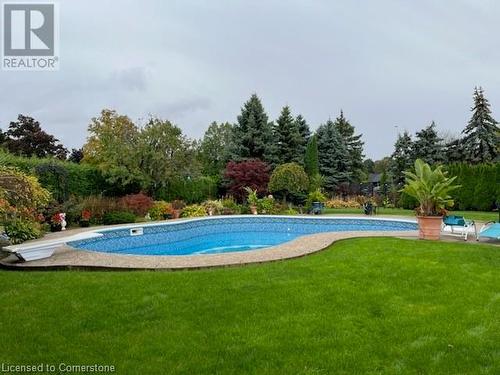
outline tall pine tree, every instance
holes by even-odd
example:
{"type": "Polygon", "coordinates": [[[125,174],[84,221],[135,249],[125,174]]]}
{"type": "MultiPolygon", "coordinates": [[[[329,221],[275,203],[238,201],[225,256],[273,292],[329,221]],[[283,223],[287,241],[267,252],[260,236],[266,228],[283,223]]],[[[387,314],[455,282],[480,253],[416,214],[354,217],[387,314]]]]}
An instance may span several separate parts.
{"type": "Polygon", "coordinates": [[[274,128],[274,142],[275,162],[278,164],[282,164],[294,162],[302,163],[304,155],[300,147],[301,143],[301,136],[299,132],[298,123],[292,117],[289,106],[284,106],[279,117],[276,121],[274,128]]]}
{"type": "Polygon", "coordinates": [[[443,140],[439,136],[435,128],[437,127],[433,121],[429,126],[416,133],[416,139],[413,145],[413,159],[421,159],[429,164],[442,163],[444,160],[444,155],[443,140]]]}
{"type": "Polygon", "coordinates": [[[230,156],[232,160],[239,161],[245,159],[257,158],[268,162],[272,160],[272,128],[261,102],[257,95],[253,94],[249,100],[242,107],[241,112],[233,129],[233,139],[230,156]]]}
{"type": "Polygon", "coordinates": [[[334,122],[330,120],[319,127],[317,131],[318,156],[320,173],[323,177],[323,182],[324,186],[328,191],[333,192],[338,188],[340,184],[351,180],[352,174],[349,155],[347,149],[344,139],[337,129],[334,122]]]}
{"type": "Polygon", "coordinates": [[[492,118],[489,101],[485,98],[483,89],[476,87],[474,93],[474,105],[472,109],[473,114],[471,119],[463,132],[465,136],[463,140],[464,156],[465,160],[471,163],[481,163],[495,161],[499,155],[499,143],[500,145],[498,121],[492,118]]]}
{"type": "Polygon", "coordinates": [[[313,177],[319,174],[318,148],[317,140],[317,136],[313,135],[308,142],[305,154],[304,161],[305,170],[309,177],[313,177]]]}
{"type": "Polygon", "coordinates": [[[304,158],[307,146],[309,141],[311,137],[311,132],[308,124],[303,116],[299,114],[295,119],[296,125],[298,129],[300,137],[299,139],[298,152],[301,158],[301,160],[304,158]]]}
{"type": "Polygon", "coordinates": [[[446,143],[444,149],[445,159],[445,163],[449,163],[462,162],[464,161],[464,147],[462,139],[453,139],[446,143]]]}
{"type": "Polygon", "coordinates": [[[406,130],[403,134],[399,134],[397,140],[395,144],[395,149],[391,157],[391,163],[390,170],[393,176],[394,182],[399,186],[403,185],[405,181],[405,176],[403,172],[411,169],[414,161],[413,156],[413,143],[410,135],[406,130]]]}
{"type": "Polygon", "coordinates": [[[355,129],[344,116],[343,112],[341,109],[340,116],[335,119],[335,126],[340,135],[343,137],[347,152],[349,156],[349,161],[352,172],[351,178],[359,182],[363,174],[363,168],[364,170],[363,161],[364,156],[363,153],[363,148],[364,142],[360,140],[363,134],[355,135],[355,129]]]}

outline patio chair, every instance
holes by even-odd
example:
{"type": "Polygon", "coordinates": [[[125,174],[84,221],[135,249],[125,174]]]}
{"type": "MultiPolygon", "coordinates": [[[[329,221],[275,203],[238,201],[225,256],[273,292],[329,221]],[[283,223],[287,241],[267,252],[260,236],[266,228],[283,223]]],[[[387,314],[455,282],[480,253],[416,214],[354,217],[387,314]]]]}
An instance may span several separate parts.
{"type": "Polygon", "coordinates": [[[499,240],[500,240],[500,223],[492,222],[487,222],[481,229],[477,237],[478,242],[480,240],[479,239],[483,237],[488,238],[499,240]]]}
{"type": "Polygon", "coordinates": [[[452,234],[456,234],[455,229],[460,227],[460,233],[456,233],[460,235],[466,242],[468,237],[470,230],[468,229],[473,228],[476,239],[478,238],[477,229],[474,220],[468,220],[461,216],[449,215],[451,216],[443,216],[443,225],[442,229],[444,230],[449,226],[452,234]]]}
{"type": "Polygon", "coordinates": [[[369,202],[368,203],[364,203],[362,206],[363,211],[365,215],[375,215],[377,212],[377,206],[369,202]]]}
{"type": "Polygon", "coordinates": [[[311,213],[315,215],[321,214],[324,208],[324,203],[320,202],[313,202],[312,205],[311,213]]]}

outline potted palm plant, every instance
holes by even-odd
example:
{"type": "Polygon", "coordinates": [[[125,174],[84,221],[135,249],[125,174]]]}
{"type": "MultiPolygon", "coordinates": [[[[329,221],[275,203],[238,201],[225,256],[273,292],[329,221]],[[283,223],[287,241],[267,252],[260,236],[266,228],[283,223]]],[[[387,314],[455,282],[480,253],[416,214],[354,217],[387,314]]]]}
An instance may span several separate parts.
{"type": "Polygon", "coordinates": [[[448,177],[442,166],[438,166],[433,169],[426,163],[419,159],[417,159],[414,164],[416,173],[405,171],[406,181],[404,188],[401,191],[415,198],[420,203],[416,211],[419,228],[419,237],[423,239],[438,240],[440,237],[442,221],[443,216],[446,212],[446,208],[451,208],[454,203],[450,193],[461,185],[454,185],[455,177],[448,177]]]}

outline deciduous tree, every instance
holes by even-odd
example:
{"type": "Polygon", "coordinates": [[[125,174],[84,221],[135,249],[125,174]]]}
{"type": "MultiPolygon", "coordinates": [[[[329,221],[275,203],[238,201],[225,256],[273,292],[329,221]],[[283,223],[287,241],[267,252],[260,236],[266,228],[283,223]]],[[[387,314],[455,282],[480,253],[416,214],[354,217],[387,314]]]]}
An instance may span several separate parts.
{"type": "Polygon", "coordinates": [[[65,159],[68,151],[59,143],[58,139],[42,130],[39,122],[32,117],[26,116],[20,114],[17,121],[11,122],[7,131],[4,136],[5,139],[3,143],[10,153],[19,155],[31,157],[31,156],[42,157],[54,156],[61,159],[65,159]]]}
{"type": "Polygon", "coordinates": [[[139,151],[140,169],[144,174],[146,178],[148,188],[154,193],[158,188],[165,187],[171,179],[193,178],[198,176],[200,171],[200,167],[197,162],[195,151],[194,144],[182,134],[182,130],[167,120],[163,120],[156,118],[151,118],[139,135],[138,147],[139,151]]]}
{"type": "Polygon", "coordinates": [[[309,184],[309,178],[301,165],[292,162],[280,165],[274,170],[270,178],[269,187],[269,191],[282,195],[285,202],[288,195],[299,195],[304,193],[308,190],[309,184]]]}
{"type": "Polygon", "coordinates": [[[237,199],[241,202],[243,201],[246,194],[244,188],[249,187],[261,194],[267,193],[269,180],[269,165],[258,159],[251,159],[240,162],[231,161],[227,164],[224,175],[227,180],[228,186],[228,191],[237,199]]]}
{"type": "Polygon", "coordinates": [[[127,193],[128,187],[134,186],[139,189],[144,183],[144,176],[141,170],[139,154],[139,128],[126,116],[118,114],[116,111],[106,109],[101,112],[100,116],[92,119],[88,129],[90,134],[85,145],[83,146],[84,162],[98,166],[109,183],[121,188],[127,193]]]}
{"type": "Polygon", "coordinates": [[[218,124],[217,122],[213,122],[206,131],[200,145],[200,157],[202,164],[204,174],[211,176],[219,176],[223,170],[228,159],[228,154],[231,146],[233,131],[233,126],[227,122],[218,124]]]}

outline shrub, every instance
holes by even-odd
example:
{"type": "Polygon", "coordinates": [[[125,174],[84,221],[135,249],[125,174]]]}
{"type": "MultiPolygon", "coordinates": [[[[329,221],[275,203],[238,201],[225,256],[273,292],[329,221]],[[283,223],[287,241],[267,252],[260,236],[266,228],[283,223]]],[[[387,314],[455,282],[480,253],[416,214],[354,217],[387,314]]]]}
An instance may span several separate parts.
{"type": "Polygon", "coordinates": [[[43,233],[40,227],[40,224],[32,221],[20,219],[16,219],[7,223],[4,228],[5,232],[8,236],[12,244],[18,244],[23,242],[41,237],[43,233]]]}
{"type": "Polygon", "coordinates": [[[204,207],[207,214],[218,215],[222,213],[224,208],[222,202],[219,200],[209,200],[202,203],[203,208],[204,207]]]}
{"type": "Polygon", "coordinates": [[[169,181],[168,185],[155,192],[154,196],[158,199],[169,201],[176,200],[182,200],[189,203],[199,203],[211,197],[217,196],[217,180],[214,178],[206,176],[200,176],[202,177],[187,179],[174,179],[169,181]]]}
{"type": "Polygon", "coordinates": [[[258,200],[257,203],[257,210],[259,213],[266,214],[275,214],[279,213],[280,209],[280,207],[276,207],[274,206],[278,206],[275,201],[271,196],[269,196],[258,200]]]}
{"type": "Polygon", "coordinates": [[[164,201],[155,201],[149,211],[150,218],[153,220],[162,220],[167,219],[169,215],[172,215],[172,205],[164,201]]]}
{"type": "Polygon", "coordinates": [[[120,199],[120,204],[128,211],[132,212],[138,216],[145,216],[146,214],[153,205],[153,200],[148,196],[141,192],[142,193],[127,195],[120,199]]]}
{"type": "Polygon", "coordinates": [[[463,163],[458,163],[445,166],[445,170],[447,170],[450,175],[457,176],[456,183],[462,186],[451,194],[455,201],[455,207],[461,210],[478,210],[489,211],[495,208],[496,202],[500,202],[500,163],[471,165],[463,163]]]}
{"type": "Polygon", "coordinates": [[[104,214],[102,219],[104,224],[106,225],[117,224],[134,223],[136,219],[136,217],[133,213],[129,212],[118,211],[116,212],[108,212],[104,214]]]}
{"type": "Polygon", "coordinates": [[[312,203],[315,202],[325,202],[327,198],[326,197],[321,191],[322,190],[317,189],[317,190],[310,192],[308,195],[306,203],[306,207],[312,207],[312,203]]]}
{"type": "Polygon", "coordinates": [[[175,210],[182,210],[186,205],[184,201],[182,200],[175,200],[171,202],[172,209],[175,210]]]}
{"type": "Polygon", "coordinates": [[[242,207],[236,203],[236,201],[231,197],[226,197],[228,198],[224,198],[221,202],[223,207],[222,211],[223,215],[233,215],[242,213],[242,207]]]}
{"type": "Polygon", "coordinates": [[[345,200],[341,199],[331,199],[327,201],[326,200],[325,205],[326,207],[334,209],[347,208],[359,208],[362,206],[361,205],[358,200],[354,199],[349,199],[345,200]]]}
{"type": "Polygon", "coordinates": [[[17,208],[21,208],[36,209],[45,206],[50,201],[50,192],[43,188],[36,177],[28,175],[12,167],[0,166],[0,198],[4,199],[17,208]]]}
{"type": "Polygon", "coordinates": [[[193,205],[189,205],[184,208],[182,212],[181,217],[201,217],[206,215],[205,209],[202,205],[194,204],[193,205]]]}
{"type": "Polygon", "coordinates": [[[57,211],[66,213],[66,221],[69,223],[78,223],[80,220],[82,212],[85,209],[82,205],[82,201],[75,196],[71,196],[68,200],[59,205],[57,211]]]}
{"type": "Polygon", "coordinates": [[[247,187],[257,191],[258,194],[266,194],[269,180],[269,166],[265,163],[258,159],[251,159],[240,162],[236,162],[230,161],[227,165],[224,174],[225,177],[228,181],[228,190],[239,202],[243,202],[246,195],[244,188],[247,187]]]}
{"type": "Polygon", "coordinates": [[[290,207],[285,210],[281,212],[281,214],[286,215],[298,215],[298,211],[294,209],[291,207],[290,207]]]}
{"type": "Polygon", "coordinates": [[[247,187],[244,188],[244,190],[247,194],[247,201],[250,206],[257,206],[259,202],[258,193],[257,195],[257,190],[251,188],[247,186],[247,187]]]}
{"type": "Polygon", "coordinates": [[[80,221],[87,222],[89,222],[92,217],[92,215],[91,211],[87,210],[83,210],[81,213],[80,221]]]}
{"type": "Polygon", "coordinates": [[[123,211],[123,208],[120,203],[118,199],[114,198],[104,197],[92,196],[83,199],[80,206],[82,210],[86,209],[93,213],[93,218],[92,216],[91,222],[95,224],[99,224],[103,223],[103,218],[106,213],[123,211]]]}
{"type": "Polygon", "coordinates": [[[296,163],[287,163],[278,166],[274,171],[271,176],[269,184],[269,190],[274,193],[277,193],[283,196],[285,202],[287,195],[297,195],[306,192],[309,187],[309,179],[303,167],[296,163]]]}
{"type": "Polygon", "coordinates": [[[403,192],[402,192],[398,201],[398,207],[400,207],[406,209],[411,209],[411,210],[415,209],[418,205],[418,200],[413,197],[403,192]]]}

